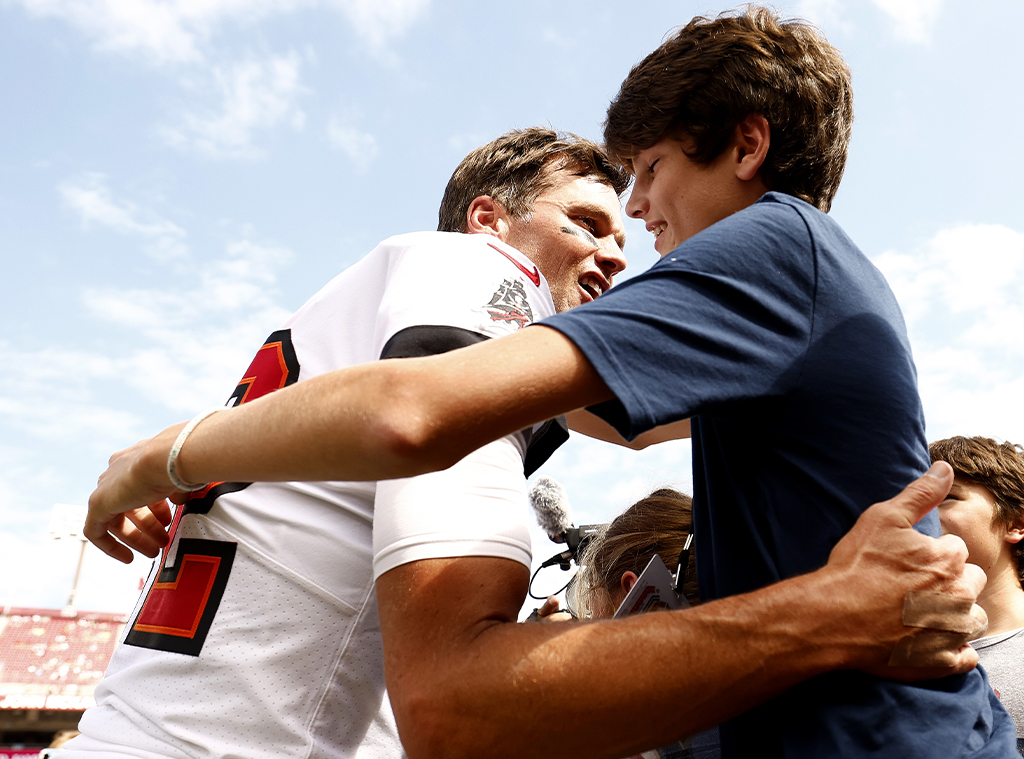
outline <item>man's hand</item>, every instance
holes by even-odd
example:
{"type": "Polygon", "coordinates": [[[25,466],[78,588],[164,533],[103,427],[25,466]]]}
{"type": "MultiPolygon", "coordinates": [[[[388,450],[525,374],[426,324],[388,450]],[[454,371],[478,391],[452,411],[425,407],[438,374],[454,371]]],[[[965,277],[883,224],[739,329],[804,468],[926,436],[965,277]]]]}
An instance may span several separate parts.
{"type": "Polygon", "coordinates": [[[171,520],[171,512],[165,498],[177,503],[182,503],[187,495],[171,485],[166,473],[167,454],[184,424],[170,427],[158,435],[112,455],[107,469],[99,478],[97,487],[89,499],[89,508],[84,529],[85,536],[108,555],[124,563],[129,563],[133,560],[132,548],[151,558],[168,542],[166,528],[171,520]]]}
{"type": "Polygon", "coordinates": [[[902,679],[916,679],[968,671],[977,665],[977,653],[966,643],[984,632],[985,612],[974,602],[988,580],[980,567],[966,563],[968,552],[962,539],[948,534],[936,540],[916,532],[912,526],[943,500],[953,481],[953,471],[941,461],[892,500],[871,506],[833,550],[826,570],[840,570],[846,578],[843,582],[853,590],[850,603],[861,603],[873,596],[888,606],[888,611],[864,622],[865,633],[873,629],[878,641],[887,640],[874,664],[864,667],[875,674],[902,679]],[[928,615],[919,612],[923,598],[926,602],[928,615]],[[891,642],[897,641],[894,656],[891,642]],[[888,664],[878,662],[883,655],[888,664]]]}
{"type": "Polygon", "coordinates": [[[567,610],[561,610],[559,600],[553,596],[548,596],[541,607],[534,609],[532,613],[528,616],[525,622],[542,622],[546,623],[555,622],[564,622],[571,621],[576,618],[567,610]]]}

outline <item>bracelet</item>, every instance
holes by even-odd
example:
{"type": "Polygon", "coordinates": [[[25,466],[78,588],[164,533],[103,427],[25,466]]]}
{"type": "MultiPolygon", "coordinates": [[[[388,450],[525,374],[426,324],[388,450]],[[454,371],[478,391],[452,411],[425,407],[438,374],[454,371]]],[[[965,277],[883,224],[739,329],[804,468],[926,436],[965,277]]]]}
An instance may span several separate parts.
{"type": "Polygon", "coordinates": [[[173,485],[180,491],[189,492],[200,489],[206,485],[195,485],[189,484],[180,479],[176,473],[177,459],[187,438],[201,422],[216,412],[228,410],[226,406],[219,406],[202,412],[193,418],[181,431],[172,446],[168,455],[166,469],[168,477],[173,485]]]}

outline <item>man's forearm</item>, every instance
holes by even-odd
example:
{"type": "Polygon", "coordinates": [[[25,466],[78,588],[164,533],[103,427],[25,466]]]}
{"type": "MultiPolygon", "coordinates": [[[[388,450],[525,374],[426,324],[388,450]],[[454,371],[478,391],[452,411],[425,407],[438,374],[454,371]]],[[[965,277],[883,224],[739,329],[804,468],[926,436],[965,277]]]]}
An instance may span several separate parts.
{"type": "MultiPolygon", "coordinates": [[[[902,611],[907,592],[933,593],[935,598],[975,599],[985,583],[984,572],[966,562],[964,541],[951,536],[936,540],[917,533],[912,526],[944,497],[953,478],[948,466],[936,466],[890,501],[870,507],[833,551],[826,568],[746,595],[720,600],[689,610],[585,624],[518,625],[513,622],[526,592],[528,569],[512,561],[477,557],[414,562],[386,572],[377,581],[388,687],[402,738],[410,758],[561,756],[565,731],[570,732],[574,756],[616,757],[665,744],[737,714],[811,676],[836,668],[860,668],[887,676],[915,679],[967,671],[978,661],[965,636],[905,627],[902,611]],[[891,667],[888,658],[899,640],[938,634],[943,650],[913,662],[933,669],[891,667]]],[[[948,617],[941,630],[962,630],[970,620],[962,610],[948,617]]]]}
{"type": "MultiPolygon", "coordinates": [[[[824,572],[797,578],[757,592],[712,603],[681,612],[661,612],[623,620],[563,625],[514,625],[486,618],[461,630],[438,619],[420,627],[416,642],[389,646],[395,626],[408,621],[403,603],[381,605],[389,691],[409,757],[516,757],[540,755],[537,745],[555,746],[570,735],[574,757],[620,757],[668,743],[731,718],[811,676],[837,668],[883,663],[889,652],[876,636],[877,626],[856,640],[855,632],[840,626],[849,619],[849,590],[837,575],[824,572]]],[[[402,592],[387,583],[400,580],[386,575],[378,581],[382,597],[400,597],[402,592]]],[[[892,642],[902,633],[897,622],[886,633],[892,642]]],[[[893,620],[891,609],[879,610],[879,616],[893,620]]]]}

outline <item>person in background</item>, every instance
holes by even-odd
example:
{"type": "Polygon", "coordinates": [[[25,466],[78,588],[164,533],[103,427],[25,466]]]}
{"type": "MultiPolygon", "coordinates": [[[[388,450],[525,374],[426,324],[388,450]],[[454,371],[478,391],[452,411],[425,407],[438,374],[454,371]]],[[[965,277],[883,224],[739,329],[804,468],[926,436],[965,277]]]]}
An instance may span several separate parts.
{"type": "Polygon", "coordinates": [[[55,733],[49,746],[39,752],[39,759],[49,759],[57,757],[65,753],[64,745],[80,733],[77,729],[65,729],[55,733]]]}
{"type": "MultiPolygon", "coordinates": [[[[580,619],[598,619],[611,617],[653,556],[658,554],[670,572],[675,572],[686,542],[692,531],[692,497],[671,488],[661,488],[635,503],[618,516],[600,533],[592,539],[580,559],[580,569],[573,581],[574,610],[580,619]]],[[[692,607],[700,603],[696,580],[696,555],[691,549],[688,553],[688,565],[684,571],[683,593],[692,607]]]]}
{"type": "Polygon", "coordinates": [[[988,583],[977,600],[990,619],[987,635],[972,642],[994,690],[1015,721],[1018,751],[1024,756],[1024,588],[1024,449],[1019,445],[983,437],[956,436],[930,443],[931,461],[944,461],[954,469],[954,482],[947,497],[939,507],[942,530],[964,539],[969,552],[969,561],[981,567],[988,575],[988,583]]]}
{"type": "MultiPolygon", "coordinates": [[[[575,610],[580,619],[599,619],[610,618],[632,588],[654,555],[658,555],[670,571],[676,573],[681,557],[686,559],[686,565],[681,576],[683,594],[691,607],[701,604],[696,581],[695,552],[686,549],[688,539],[692,533],[692,497],[671,488],[661,488],[636,502],[619,515],[600,533],[592,539],[580,559],[580,569],[571,584],[575,610]]],[[[638,759],[717,759],[721,756],[717,728],[711,728],[687,739],[638,755],[638,759]]]]}

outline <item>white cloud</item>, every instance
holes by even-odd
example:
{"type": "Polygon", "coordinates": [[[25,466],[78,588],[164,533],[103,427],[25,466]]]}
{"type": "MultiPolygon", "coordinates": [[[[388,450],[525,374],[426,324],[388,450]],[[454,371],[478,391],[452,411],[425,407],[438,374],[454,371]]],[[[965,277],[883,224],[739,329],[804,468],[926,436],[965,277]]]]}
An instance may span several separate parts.
{"type": "Polygon", "coordinates": [[[331,0],[330,4],[340,9],[348,18],[360,37],[370,48],[379,50],[390,41],[403,35],[419,18],[429,6],[430,0],[331,0]]]}
{"type": "Polygon", "coordinates": [[[118,52],[130,52],[143,51],[158,62],[175,61],[194,61],[201,58],[197,45],[208,33],[209,19],[203,19],[200,14],[185,14],[180,3],[161,3],[144,0],[20,0],[28,11],[39,16],[59,18],[77,27],[94,40],[100,50],[118,52]]]}
{"type": "Polygon", "coordinates": [[[141,53],[157,64],[194,63],[206,58],[209,41],[223,24],[250,23],[270,15],[289,13],[304,8],[324,6],[338,10],[350,21],[356,33],[370,49],[379,49],[406,32],[428,7],[430,0],[19,0],[28,12],[39,16],[58,18],[78,28],[95,42],[98,49],[118,53],[141,53]]]}
{"type": "MultiPolygon", "coordinates": [[[[263,154],[253,141],[254,132],[284,124],[301,131],[307,118],[296,102],[303,89],[300,83],[300,59],[297,54],[279,55],[262,61],[251,59],[224,63],[231,57],[217,47],[218,32],[228,24],[251,24],[269,15],[325,8],[345,15],[358,39],[380,61],[395,62],[387,44],[400,37],[426,12],[430,0],[14,0],[34,15],[60,19],[78,28],[103,51],[140,56],[155,64],[176,66],[187,74],[180,79],[184,89],[198,89],[204,99],[212,93],[218,104],[199,109],[185,108],[184,116],[158,130],[164,141],[177,148],[217,158],[258,158],[263,154]]],[[[331,139],[363,167],[377,151],[372,136],[344,125],[332,124],[331,139]]],[[[156,257],[169,257],[179,252],[163,238],[148,251],[156,257]]]]}
{"type": "Polygon", "coordinates": [[[213,157],[226,158],[255,158],[261,154],[253,143],[253,132],[258,129],[271,128],[283,123],[301,131],[305,122],[305,115],[295,102],[303,90],[299,80],[300,58],[296,53],[285,56],[277,56],[263,62],[252,60],[234,63],[226,67],[212,67],[210,87],[220,98],[219,108],[197,113],[186,113],[178,126],[163,128],[163,135],[168,143],[181,149],[197,151],[213,157]]]}
{"type": "Polygon", "coordinates": [[[378,153],[376,138],[371,134],[346,125],[336,117],[329,122],[327,131],[328,137],[332,145],[346,154],[353,163],[361,170],[366,170],[376,157],[378,153]]]}
{"type": "Polygon", "coordinates": [[[672,441],[652,446],[641,452],[574,434],[569,442],[560,448],[544,466],[540,473],[558,480],[565,489],[576,524],[608,521],[634,502],[660,487],[673,487],[692,493],[691,449],[689,440],[672,441]]]}
{"type": "Polygon", "coordinates": [[[929,41],[932,29],[939,16],[941,9],[942,0],[873,0],[874,4],[888,16],[895,24],[893,31],[897,37],[913,43],[925,43],[929,41]]]}
{"type": "Polygon", "coordinates": [[[874,261],[887,277],[903,309],[919,373],[930,439],[954,434],[983,434],[1024,442],[1024,405],[1020,401],[1024,387],[1024,344],[1019,337],[1024,331],[1024,233],[999,225],[964,225],[939,232],[918,249],[908,253],[887,250],[874,261]]]}
{"type": "Polygon", "coordinates": [[[86,291],[82,299],[89,314],[135,332],[144,347],[114,359],[121,380],[154,402],[186,416],[207,406],[224,401],[264,338],[291,313],[276,302],[276,271],[291,259],[290,251],[243,241],[229,245],[225,257],[198,265],[194,274],[197,283],[192,287],[131,290],[93,289],[86,291]]]}
{"type": "Polygon", "coordinates": [[[187,255],[187,248],[182,241],[186,236],[185,231],[173,223],[139,207],[129,201],[115,199],[108,188],[106,176],[98,173],[90,173],[78,179],[63,181],[57,189],[64,203],[78,214],[84,226],[100,225],[120,234],[141,237],[148,241],[144,249],[149,256],[159,260],[167,260],[187,255]]]}
{"type": "Polygon", "coordinates": [[[842,0],[801,0],[795,4],[794,10],[797,17],[806,19],[821,28],[829,30],[834,34],[840,31],[849,33],[853,26],[851,21],[844,14],[845,7],[842,0]]]}
{"type": "MultiPolygon", "coordinates": [[[[127,388],[160,407],[183,417],[226,399],[259,345],[291,312],[277,303],[277,270],[292,258],[288,250],[240,240],[228,245],[224,256],[190,265],[185,285],[179,285],[172,271],[153,288],[126,290],[110,287],[84,290],[82,300],[86,316],[117,325],[125,334],[120,355],[108,349],[91,351],[87,347],[30,349],[0,341],[6,360],[0,367],[0,423],[7,431],[55,444],[76,446],[94,453],[108,453],[144,432],[138,415],[112,408],[102,397],[122,401],[127,388]]],[[[112,228],[133,232],[140,226],[162,230],[160,223],[138,223],[143,213],[133,206],[128,214],[110,213],[112,228]]],[[[128,204],[111,202],[89,205],[123,211],[128,204]]]]}
{"type": "MultiPolygon", "coordinates": [[[[16,430],[36,438],[56,443],[79,440],[81,447],[103,453],[112,451],[116,441],[123,441],[137,434],[139,418],[133,414],[105,407],[92,401],[88,393],[83,393],[81,388],[66,389],[59,386],[74,372],[51,379],[49,384],[41,383],[32,388],[18,387],[9,388],[0,399],[0,417],[10,431],[16,430]]],[[[79,382],[112,378],[108,375],[94,376],[75,374],[73,379],[79,382]]],[[[30,354],[25,354],[28,359],[39,358],[30,354]]]]}
{"type": "MultiPolygon", "coordinates": [[[[152,288],[121,291],[112,287],[83,293],[84,315],[115,324],[125,334],[112,349],[109,342],[92,351],[88,347],[29,349],[0,340],[6,360],[0,366],[0,602],[58,608],[66,602],[77,555],[68,558],[50,538],[46,527],[52,502],[84,503],[108,454],[154,431],[154,418],[168,423],[194,414],[197,410],[224,402],[265,337],[287,317],[289,311],[277,304],[277,272],[292,256],[285,250],[246,240],[230,243],[221,257],[193,265],[183,286],[171,271],[152,288]],[[148,400],[156,410],[138,409],[138,397],[148,400]]],[[[85,561],[78,607],[127,612],[137,592],[139,577],[146,572],[146,561],[126,569],[90,548],[85,561]]]]}

